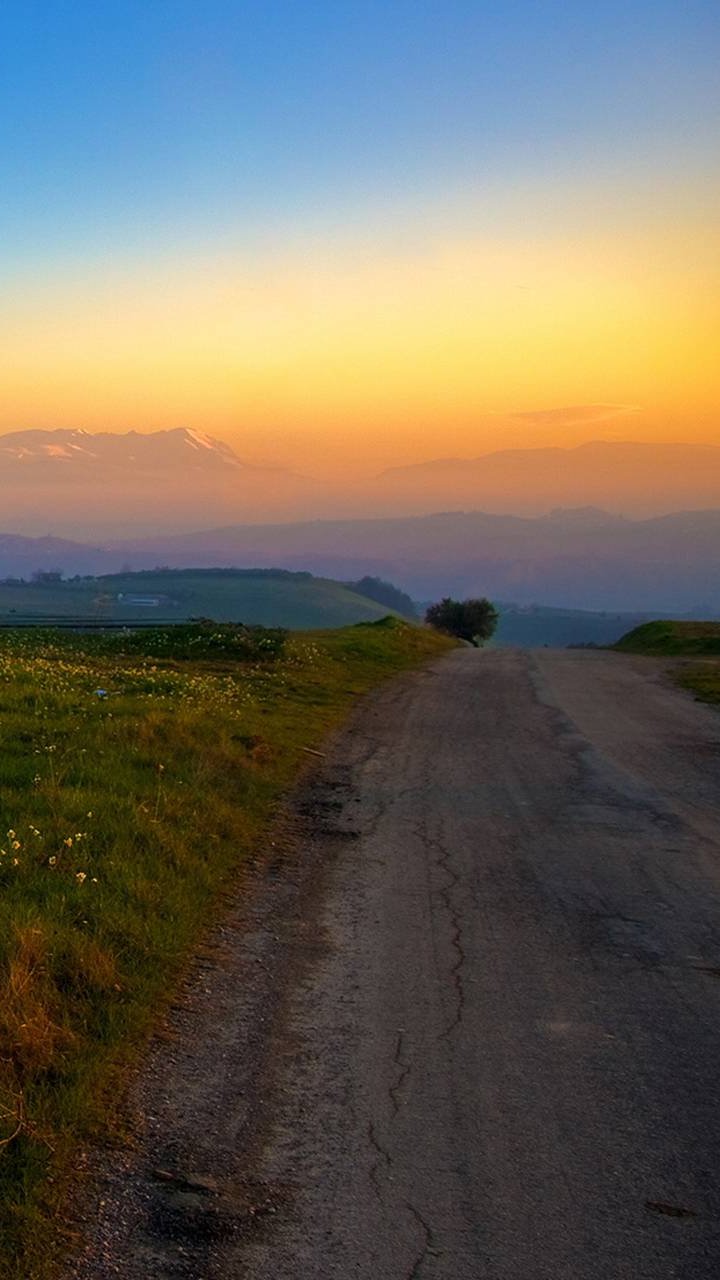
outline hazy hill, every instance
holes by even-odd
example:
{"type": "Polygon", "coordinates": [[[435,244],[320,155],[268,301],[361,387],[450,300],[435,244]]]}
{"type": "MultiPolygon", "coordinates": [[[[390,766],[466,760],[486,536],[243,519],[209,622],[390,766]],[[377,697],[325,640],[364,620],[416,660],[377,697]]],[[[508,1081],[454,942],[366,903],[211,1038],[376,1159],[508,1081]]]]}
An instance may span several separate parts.
{"type": "Polygon", "coordinates": [[[456,595],[485,594],[497,599],[515,599],[519,604],[542,603],[585,609],[680,613],[699,608],[705,615],[720,610],[720,510],[678,513],[648,520],[630,521],[603,513],[558,511],[536,519],[476,512],[449,512],[427,516],[380,520],[319,521],[285,525],[239,526],[172,537],[126,542],[116,548],[136,567],[150,554],[169,564],[279,564],[345,580],[356,580],[368,573],[392,581],[416,599],[435,598],[439,593],[456,595]]]}
{"type": "Polygon", "coordinates": [[[308,571],[321,577],[356,583],[369,575],[392,583],[418,601],[440,596],[481,594],[526,605],[534,603],[578,609],[720,615],[720,510],[685,512],[634,522],[596,510],[560,511],[538,518],[494,515],[478,511],[441,513],[424,517],[236,525],[189,534],[143,537],[92,547],[58,539],[35,539],[0,535],[0,576],[28,576],[37,569],[62,569],[65,574],[111,572],[123,568],[244,566],[275,567],[308,571]]]}
{"type": "Polygon", "coordinates": [[[0,578],[10,576],[28,578],[37,571],[63,570],[68,573],[97,573],[121,566],[122,558],[120,553],[106,548],[90,546],[74,541],[50,536],[42,537],[32,537],[0,532],[0,578]]]}
{"type": "Polygon", "coordinates": [[[174,620],[203,616],[219,621],[237,621],[292,628],[328,628],[375,620],[388,614],[388,608],[349,590],[340,583],[321,579],[306,573],[290,573],[277,570],[155,570],[146,572],[113,574],[90,579],[36,582],[31,584],[0,584],[0,621],[11,622],[41,616],[84,616],[104,620],[130,621],[136,618],[174,620]]]}
{"type": "Polygon", "coordinates": [[[424,511],[452,507],[474,507],[489,511],[536,515],[555,507],[597,506],[635,516],[720,506],[720,447],[691,444],[651,444],[627,442],[592,442],[573,448],[516,449],[491,453],[472,459],[449,458],[387,470],[377,479],[377,496],[395,503],[398,510],[424,511]]]}
{"type": "Polygon", "coordinates": [[[491,643],[494,647],[511,645],[524,648],[561,647],[584,645],[608,646],[614,644],[629,630],[648,620],[646,615],[608,611],[598,612],[534,606],[521,606],[499,602],[500,617],[498,627],[491,643]]]}

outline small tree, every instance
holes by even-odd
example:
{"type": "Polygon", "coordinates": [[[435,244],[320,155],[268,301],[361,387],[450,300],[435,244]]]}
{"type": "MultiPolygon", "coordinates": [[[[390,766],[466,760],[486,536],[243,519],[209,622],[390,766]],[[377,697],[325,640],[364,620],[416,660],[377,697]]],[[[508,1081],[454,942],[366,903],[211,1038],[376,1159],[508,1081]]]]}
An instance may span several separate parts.
{"type": "Polygon", "coordinates": [[[408,618],[417,619],[417,614],[413,601],[406,593],[392,584],[377,577],[365,576],[359,580],[345,584],[354,591],[388,607],[395,610],[403,616],[408,618]]]}
{"type": "Polygon", "coordinates": [[[499,615],[493,604],[485,598],[459,601],[447,597],[432,605],[426,610],[425,621],[436,629],[470,642],[477,647],[492,636],[496,628],[499,615]]]}

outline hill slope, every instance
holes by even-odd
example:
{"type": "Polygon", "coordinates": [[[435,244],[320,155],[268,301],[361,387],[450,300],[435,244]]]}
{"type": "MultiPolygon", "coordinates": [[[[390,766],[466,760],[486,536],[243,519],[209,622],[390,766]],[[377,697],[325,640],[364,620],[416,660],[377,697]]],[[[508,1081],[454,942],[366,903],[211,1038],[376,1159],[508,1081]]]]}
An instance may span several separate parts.
{"type": "Polygon", "coordinates": [[[339,583],[304,573],[291,573],[278,570],[155,570],[139,573],[122,573],[69,581],[14,584],[0,584],[0,620],[6,623],[43,616],[80,616],[119,621],[164,619],[177,621],[202,615],[220,621],[235,621],[294,629],[332,628],[365,621],[374,621],[388,614],[388,608],[354,592],[339,583]]]}
{"type": "Polygon", "coordinates": [[[720,622],[661,620],[645,623],[626,634],[616,643],[615,648],[623,652],[664,656],[720,656],[720,622]]]}

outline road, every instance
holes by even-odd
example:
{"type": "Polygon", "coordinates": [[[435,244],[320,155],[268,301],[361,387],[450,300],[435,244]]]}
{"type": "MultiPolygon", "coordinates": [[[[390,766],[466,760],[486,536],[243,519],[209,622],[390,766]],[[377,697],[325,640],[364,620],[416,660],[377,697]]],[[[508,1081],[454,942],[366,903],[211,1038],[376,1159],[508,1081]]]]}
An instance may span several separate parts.
{"type": "Polygon", "coordinates": [[[368,698],[336,742],[305,805],[316,857],[313,883],[285,914],[295,923],[292,949],[261,912],[253,934],[237,932],[238,955],[252,947],[270,984],[252,1016],[267,1016],[267,1033],[247,1034],[252,1010],[237,1014],[237,962],[228,960],[224,976],[200,979],[209,1000],[194,999],[179,1032],[188,1044],[144,1086],[144,1106],[155,1118],[121,1192],[105,1187],[114,1227],[82,1277],[185,1276],[209,1280],[704,1280],[720,1275],[720,715],[671,686],[656,662],[588,651],[462,651],[368,698]],[[151,1184],[151,1162],[204,1171],[167,1188],[151,1184]],[[200,1197],[217,1193],[225,1208],[206,1230],[200,1197]],[[191,1121],[176,1119],[178,1089],[190,1098],[191,1121]],[[117,1212],[122,1193],[134,1204],[117,1212]]]}

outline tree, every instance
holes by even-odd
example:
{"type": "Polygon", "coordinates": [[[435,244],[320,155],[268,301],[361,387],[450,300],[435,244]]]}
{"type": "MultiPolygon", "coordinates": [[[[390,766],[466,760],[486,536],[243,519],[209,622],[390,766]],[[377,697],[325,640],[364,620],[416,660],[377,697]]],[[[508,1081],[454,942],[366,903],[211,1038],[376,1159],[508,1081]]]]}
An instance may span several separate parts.
{"type": "Polygon", "coordinates": [[[415,619],[417,615],[412,599],[404,592],[392,584],[377,577],[365,576],[361,580],[345,583],[349,588],[362,595],[394,610],[405,617],[415,619]]]}
{"type": "Polygon", "coordinates": [[[457,601],[447,597],[432,605],[426,611],[425,622],[436,629],[470,642],[477,647],[492,636],[496,628],[499,615],[494,605],[485,598],[457,601]]]}
{"type": "Polygon", "coordinates": [[[61,582],[63,578],[63,571],[59,569],[54,570],[37,570],[32,573],[31,578],[31,582],[36,585],[51,585],[61,582]]]}

